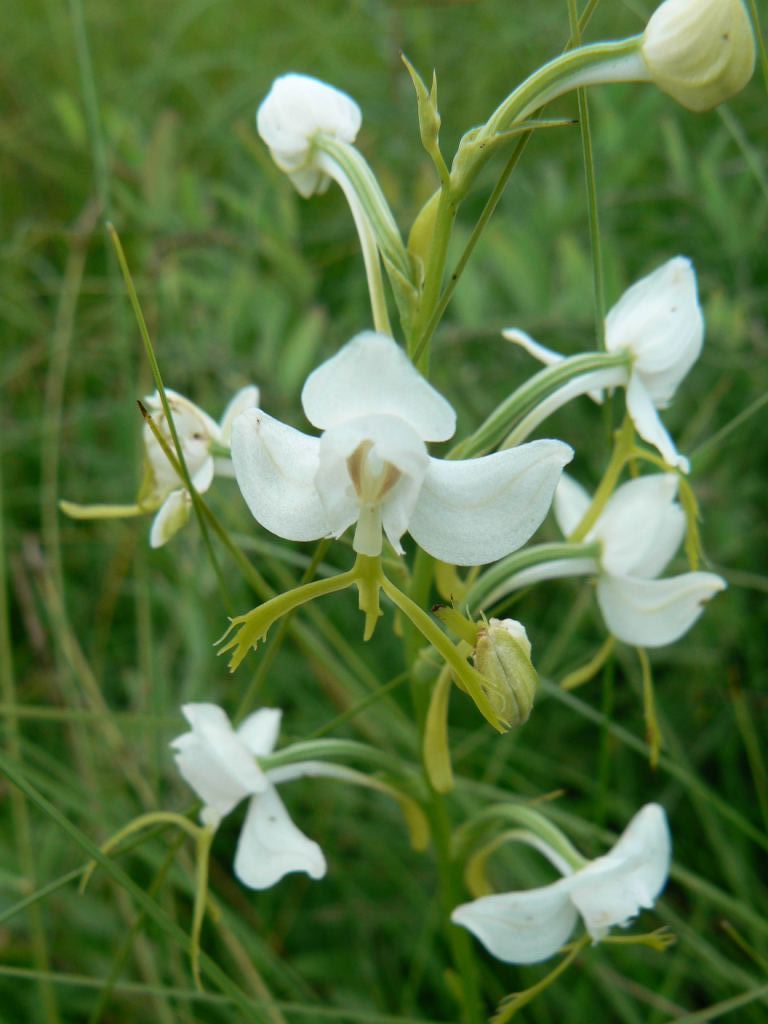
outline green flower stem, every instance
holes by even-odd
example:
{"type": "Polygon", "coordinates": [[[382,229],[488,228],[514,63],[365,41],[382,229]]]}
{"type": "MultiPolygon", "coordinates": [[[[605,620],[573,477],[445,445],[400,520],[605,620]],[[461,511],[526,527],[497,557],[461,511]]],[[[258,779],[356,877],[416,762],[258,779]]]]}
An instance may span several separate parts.
{"type": "Polygon", "coordinates": [[[452,193],[451,185],[443,184],[441,188],[424,282],[419,302],[419,311],[416,317],[411,335],[408,340],[408,353],[421,373],[428,377],[429,359],[429,344],[432,333],[429,328],[439,304],[441,290],[450,239],[458,208],[458,204],[452,193]]]}
{"type": "Polygon", "coordinates": [[[472,939],[466,930],[455,925],[450,920],[450,914],[462,899],[461,881],[457,864],[452,855],[451,846],[451,823],[444,798],[430,786],[430,802],[428,810],[428,819],[437,862],[441,904],[453,960],[462,982],[464,1020],[469,1024],[481,1024],[485,1019],[481,998],[478,971],[472,939]]]}
{"type": "Polygon", "coordinates": [[[510,94],[490,117],[486,126],[489,132],[497,133],[508,129],[560,95],[585,85],[637,80],[637,76],[648,79],[650,74],[645,70],[640,54],[643,38],[642,33],[622,40],[600,42],[567,50],[535,71],[510,94]]]}
{"type": "Polygon", "coordinates": [[[512,824],[532,833],[562,857],[576,871],[588,862],[573,845],[565,834],[549,819],[533,808],[521,803],[506,802],[489,806],[471,818],[457,831],[454,842],[454,851],[457,861],[461,863],[468,860],[472,851],[484,842],[489,832],[493,831],[500,825],[504,826],[512,824]]]}
{"type": "MultiPolygon", "coordinates": [[[[427,815],[437,863],[441,904],[446,933],[455,967],[461,980],[464,1008],[463,1019],[469,1024],[482,1024],[484,1017],[474,948],[468,933],[450,923],[450,913],[462,900],[461,882],[451,850],[451,825],[444,798],[431,784],[429,771],[422,760],[422,769],[428,794],[427,815]]],[[[468,663],[456,647],[424,610],[382,574],[381,587],[393,603],[415,628],[440,654],[449,670],[471,693],[480,710],[488,717],[481,703],[486,703],[489,714],[493,713],[482,689],[482,678],[468,663]]],[[[419,551],[414,572],[414,591],[421,598],[427,594],[432,577],[433,560],[419,551]]],[[[422,686],[412,678],[412,695],[420,736],[420,750],[424,750],[427,721],[427,700],[422,686]]],[[[412,670],[418,651],[413,636],[406,635],[406,653],[412,670]]]]}
{"type": "Polygon", "coordinates": [[[494,565],[478,577],[465,596],[465,604],[474,611],[486,606],[490,595],[502,588],[507,581],[525,570],[552,562],[567,560],[599,559],[600,547],[599,543],[579,543],[568,541],[536,545],[514,553],[494,565]]]}
{"type": "Polygon", "coordinates": [[[544,368],[522,385],[494,410],[481,426],[451,450],[448,457],[454,459],[471,458],[485,453],[493,448],[540,404],[565,385],[583,376],[595,374],[601,371],[629,371],[630,361],[626,353],[611,354],[599,352],[592,352],[569,357],[558,363],[544,368]]]}
{"type": "Polygon", "coordinates": [[[451,299],[460,278],[482,234],[491,218],[511,176],[517,166],[529,140],[533,133],[532,130],[521,135],[502,173],[482,211],[480,216],[452,273],[424,328],[412,355],[415,365],[419,366],[423,348],[427,347],[451,299]]]}
{"type": "Polygon", "coordinates": [[[328,156],[343,172],[363,207],[384,258],[391,263],[406,280],[411,280],[411,265],[397,225],[377,180],[361,153],[354,147],[329,136],[320,134],[315,138],[315,144],[320,151],[328,156]]]}
{"type": "MultiPolygon", "coordinates": [[[[450,668],[458,685],[468,693],[488,722],[498,731],[502,733],[506,731],[506,725],[502,723],[486,695],[486,681],[474,667],[469,664],[459,649],[421,607],[391,583],[386,577],[382,576],[382,588],[389,598],[410,621],[428,642],[440,655],[450,668]]],[[[420,720],[420,728],[423,733],[424,722],[420,720]]]]}
{"type": "Polygon", "coordinates": [[[453,168],[462,163],[460,179],[453,182],[458,192],[463,194],[492,154],[492,146],[479,147],[477,143],[491,138],[509,129],[555,98],[583,85],[625,80],[640,80],[649,77],[639,53],[642,36],[638,35],[627,39],[613,42],[602,42],[566,51],[535,71],[506,98],[470,142],[474,151],[471,159],[460,161],[461,145],[453,168]]]}
{"type": "Polygon", "coordinates": [[[370,765],[374,768],[382,769],[396,776],[404,776],[403,765],[401,760],[365,743],[342,739],[314,739],[295,743],[267,756],[259,758],[259,766],[265,771],[301,762],[321,760],[326,761],[361,761],[370,765]]]}
{"type": "Polygon", "coordinates": [[[622,425],[614,436],[614,448],[602,480],[587,511],[570,536],[569,541],[576,543],[583,541],[602,513],[617,484],[625,465],[633,456],[635,449],[635,430],[633,421],[627,414],[622,425]]]}
{"type": "Polygon", "coordinates": [[[333,171],[333,177],[345,195],[357,230],[362,252],[375,330],[392,335],[385,294],[378,247],[375,235],[363,204],[355,188],[347,175],[335,161],[328,159],[326,163],[327,168],[333,171]]]}

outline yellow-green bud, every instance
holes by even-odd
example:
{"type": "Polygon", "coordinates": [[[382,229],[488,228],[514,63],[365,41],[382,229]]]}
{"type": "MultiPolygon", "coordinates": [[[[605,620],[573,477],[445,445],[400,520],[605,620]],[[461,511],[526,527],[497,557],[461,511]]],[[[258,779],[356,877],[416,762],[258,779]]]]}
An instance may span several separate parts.
{"type": "Polygon", "coordinates": [[[755,41],[749,16],[741,0],[665,0],[652,15],[644,33],[641,52],[651,78],[658,87],[690,110],[701,111],[713,108],[741,90],[751,78],[755,62],[755,41]]]}
{"type": "Polygon", "coordinates": [[[512,619],[499,620],[492,617],[486,626],[481,627],[478,631],[473,657],[475,667],[485,680],[484,693],[500,719],[507,727],[524,723],[528,718],[533,706],[538,679],[531,660],[531,646],[524,627],[520,622],[512,619]]]}

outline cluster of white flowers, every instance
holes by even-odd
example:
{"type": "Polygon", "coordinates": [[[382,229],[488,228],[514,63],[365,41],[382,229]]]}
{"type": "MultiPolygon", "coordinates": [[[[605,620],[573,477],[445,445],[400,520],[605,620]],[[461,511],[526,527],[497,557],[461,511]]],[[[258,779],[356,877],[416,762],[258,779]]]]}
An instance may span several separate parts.
{"type": "MultiPolygon", "coordinates": [[[[485,608],[514,589],[560,576],[591,575],[606,628],[616,639],[644,648],[672,644],[694,625],[705,602],[726,585],[717,574],[694,571],[659,579],[683,541],[688,522],[676,496],[689,467],[659,418],[699,355],[705,334],[694,269],[689,259],[678,255],[629,288],[605,317],[605,368],[560,378],[522,418],[502,449],[467,459],[432,457],[426,447],[454,436],[457,415],[382,325],[387,303],[372,295],[377,330],[360,332],[308,376],[301,393],[302,410],[319,435],[307,434],[265,412],[255,386],[238,391],[219,424],[186,398],[168,389],[145,400],[154,426],[145,425],[146,480],[136,506],[62,506],[78,517],[154,512],[151,547],[164,545],[188,519],[193,491],[206,493],[216,473],[233,473],[251,514],[264,529],[291,542],[338,538],[353,526],[351,545],[363,570],[354,577],[372,622],[378,614],[379,588],[428,636],[427,613],[396,591],[380,566],[384,542],[402,556],[404,535],[442,564],[479,568],[507,557],[530,539],[552,507],[567,543],[583,524],[584,557],[556,558],[518,570],[485,597],[485,608]],[[582,393],[601,401],[606,387],[624,387],[629,424],[659,455],[633,448],[633,456],[666,470],[636,477],[596,500],[562,470],[575,455],[566,443],[548,438],[517,444],[554,410],[582,393]],[[176,440],[187,472],[179,475],[176,440]]],[[[658,804],[641,808],[611,851],[592,861],[566,856],[543,837],[525,835],[564,876],[545,888],[483,896],[453,909],[452,918],[504,962],[533,963],[549,958],[569,939],[580,915],[594,943],[654,904],[669,876],[670,840],[665,813],[658,804]]],[[[179,771],[202,801],[201,821],[210,831],[245,798],[249,804],[235,854],[234,873],[248,887],[264,890],[296,870],[319,880],[327,870],[322,849],[293,825],[276,785],[311,775],[351,779],[344,765],[304,759],[269,768],[282,718],[278,709],[261,708],[235,729],[222,708],[201,702],[181,708],[191,728],[172,742],[179,771]]],[[[353,146],[361,125],[361,110],[348,95],[307,75],[291,74],[278,78],[257,112],[257,126],[276,163],[305,199],[338,181],[351,201],[372,289],[380,287],[379,260],[397,273],[397,300],[407,304],[422,268],[405,280],[398,231],[353,146]]],[[[742,0],[667,0],[615,61],[598,52],[594,69],[544,83],[541,94],[522,96],[514,115],[572,87],[598,81],[648,79],[692,110],[708,109],[742,87],[753,69],[754,41],[742,0]]],[[[526,721],[538,683],[524,626],[514,621],[492,619],[438,650],[459,686],[494,707],[506,725],[526,721]]],[[[514,327],[504,334],[555,372],[576,365],[514,327]]],[[[253,632],[257,640],[282,610],[253,632]]]]}

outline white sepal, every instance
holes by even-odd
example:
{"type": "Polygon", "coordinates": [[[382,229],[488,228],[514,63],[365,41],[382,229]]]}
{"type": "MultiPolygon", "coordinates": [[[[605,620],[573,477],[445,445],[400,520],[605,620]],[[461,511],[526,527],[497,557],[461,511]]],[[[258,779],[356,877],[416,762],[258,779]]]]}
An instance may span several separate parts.
{"type": "Polygon", "coordinates": [[[268,889],[289,873],[300,871],[315,879],[323,878],[327,869],[326,860],[319,846],[295,826],[274,786],[269,785],[267,789],[251,799],[237,845],[234,864],[235,874],[245,886],[258,890],[268,889]]]}
{"type": "Polygon", "coordinates": [[[328,520],[315,484],[319,463],[320,440],[307,435],[273,418],[259,409],[251,409],[240,415],[233,426],[231,450],[237,482],[253,516],[262,526],[281,537],[292,540],[316,540],[331,532],[328,520]]]}
{"type": "Polygon", "coordinates": [[[645,579],[625,576],[619,577],[604,574],[598,579],[597,597],[606,625],[611,633],[624,642],[643,647],[660,647],[674,642],[690,629],[702,613],[706,602],[726,587],[725,581],[715,574],[704,572],[693,572],[665,579],[645,579]]]}
{"type": "Polygon", "coordinates": [[[522,446],[475,459],[456,461],[430,459],[429,468],[408,529],[418,544],[436,558],[454,565],[479,565],[494,561],[515,550],[527,541],[540,524],[548,510],[563,468],[572,458],[573,452],[569,446],[555,440],[538,440],[522,446]]]}

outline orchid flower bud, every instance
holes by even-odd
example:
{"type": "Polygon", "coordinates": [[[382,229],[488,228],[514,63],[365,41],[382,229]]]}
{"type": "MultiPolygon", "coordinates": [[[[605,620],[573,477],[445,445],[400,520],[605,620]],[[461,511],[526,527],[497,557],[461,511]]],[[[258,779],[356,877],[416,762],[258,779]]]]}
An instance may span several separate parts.
{"type": "Polygon", "coordinates": [[[645,31],[641,48],[642,57],[655,84],[688,109],[699,112],[711,109],[740,91],[752,77],[755,61],[755,42],[750,20],[742,0],[665,0],[652,16],[645,31]]]}
{"type": "Polygon", "coordinates": [[[511,725],[520,725],[527,721],[533,706],[538,679],[531,660],[531,646],[524,626],[516,620],[491,618],[486,626],[478,631],[474,654],[474,666],[487,682],[486,695],[501,720],[511,725]]]}
{"type": "Polygon", "coordinates": [[[345,93],[311,76],[292,73],[277,78],[257,111],[257,128],[278,167],[289,175],[298,192],[305,198],[327,189],[330,179],[322,167],[313,143],[317,135],[325,135],[349,144],[353,143],[360,129],[362,117],[359,105],[345,93]]]}

